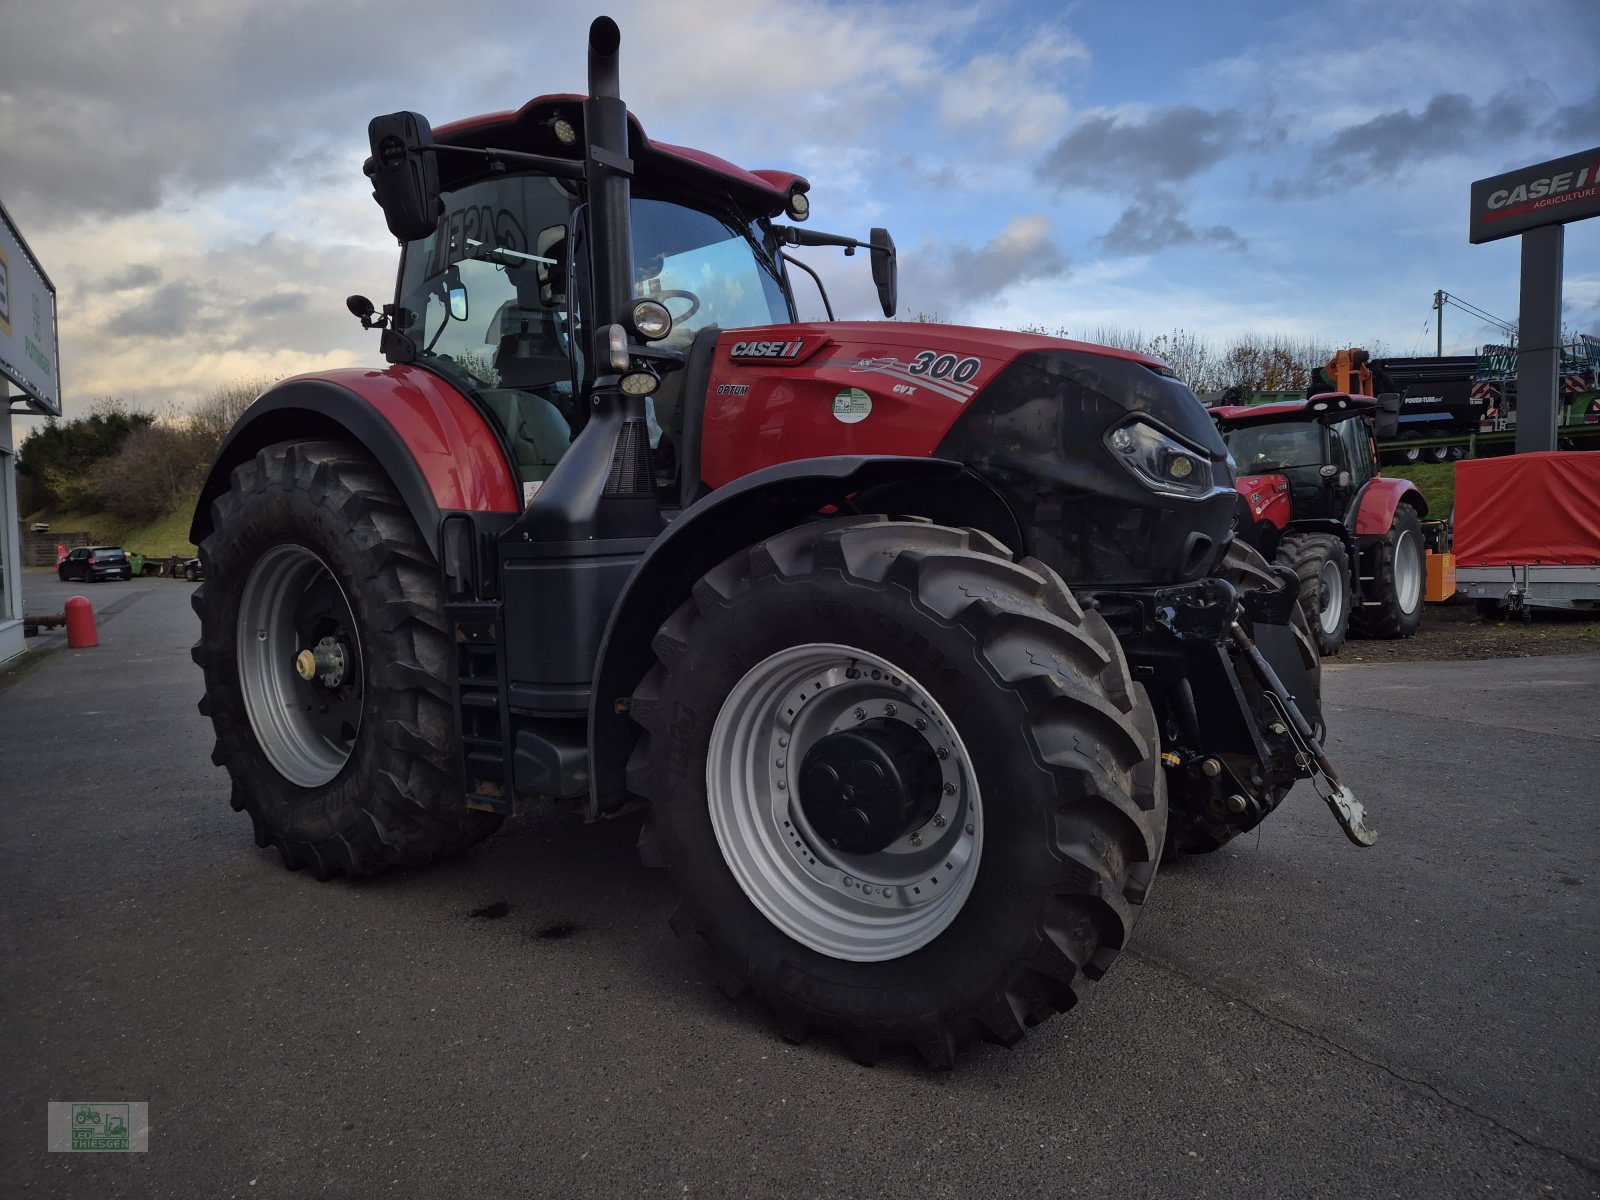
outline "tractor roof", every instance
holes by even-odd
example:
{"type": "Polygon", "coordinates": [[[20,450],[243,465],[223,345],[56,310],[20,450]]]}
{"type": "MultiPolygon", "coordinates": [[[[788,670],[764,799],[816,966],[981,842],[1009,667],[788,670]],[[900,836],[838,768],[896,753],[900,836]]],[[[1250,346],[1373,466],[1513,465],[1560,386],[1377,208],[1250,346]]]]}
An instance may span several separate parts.
{"type": "MultiPolygon", "coordinates": [[[[642,178],[650,182],[664,181],[693,191],[713,189],[730,194],[741,206],[772,217],[784,213],[790,193],[807,191],[810,183],[801,175],[773,170],[748,171],[704,151],[650,140],[633,113],[628,114],[630,151],[642,178]]],[[[518,109],[472,117],[442,125],[432,131],[436,142],[476,148],[495,148],[576,158],[582,156],[583,95],[560,94],[536,97],[518,109]],[[552,125],[559,116],[580,133],[575,145],[565,145],[556,138],[552,125]]],[[[441,185],[447,190],[485,171],[484,164],[466,156],[446,155],[439,160],[441,185]]]]}
{"type": "Polygon", "coordinates": [[[1320,393],[1307,400],[1271,403],[1260,405],[1234,405],[1213,407],[1207,411],[1222,429],[1240,428],[1274,423],[1312,420],[1324,422],[1334,422],[1356,413],[1372,411],[1378,406],[1375,398],[1345,393],[1320,393]]]}

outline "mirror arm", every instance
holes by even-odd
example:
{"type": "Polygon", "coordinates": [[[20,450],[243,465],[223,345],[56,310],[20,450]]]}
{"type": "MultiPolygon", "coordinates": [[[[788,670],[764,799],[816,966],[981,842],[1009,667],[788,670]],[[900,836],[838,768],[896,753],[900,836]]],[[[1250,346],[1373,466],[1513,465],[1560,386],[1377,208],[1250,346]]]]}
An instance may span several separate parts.
{"type": "Polygon", "coordinates": [[[844,248],[850,253],[864,245],[858,239],[790,226],[773,225],[772,229],[786,245],[815,247],[836,246],[844,248]]]}
{"type": "Polygon", "coordinates": [[[571,159],[496,148],[479,148],[460,146],[444,143],[435,143],[432,148],[436,151],[446,151],[480,156],[494,163],[512,163],[534,166],[553,176],[581,181],[585,175],[583,163],[571,159]]]}

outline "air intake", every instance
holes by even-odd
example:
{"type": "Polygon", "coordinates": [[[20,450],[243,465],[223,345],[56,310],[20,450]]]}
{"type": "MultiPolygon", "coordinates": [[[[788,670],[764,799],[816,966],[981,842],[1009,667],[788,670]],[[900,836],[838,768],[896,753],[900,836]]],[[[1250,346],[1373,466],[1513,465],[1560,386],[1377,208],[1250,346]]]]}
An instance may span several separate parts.
{"type": "Polygon", "coordinates": [[[646,422],[638,419],[624,420],[614,445],[611,468],[603,491],[606,496],[653,496],[655,490],[652,459],[646,422]]]}

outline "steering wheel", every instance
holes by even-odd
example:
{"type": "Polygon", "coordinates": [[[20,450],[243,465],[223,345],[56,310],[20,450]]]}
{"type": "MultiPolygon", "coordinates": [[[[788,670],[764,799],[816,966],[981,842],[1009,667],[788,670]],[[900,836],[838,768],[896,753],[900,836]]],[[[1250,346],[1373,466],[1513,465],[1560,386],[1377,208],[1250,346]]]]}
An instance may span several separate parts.
{"type": "Polygon", "coordinates": [[[701,301],[697,294],[686,290],[662,290],[642,298],[656,300],[664,304],[669,300],[674,299],[685,300],[689,302],[690,306],[687,311],[680,314],[673,314],[673,322],[676,324],[693,316],[701,308],[701,301]]]}

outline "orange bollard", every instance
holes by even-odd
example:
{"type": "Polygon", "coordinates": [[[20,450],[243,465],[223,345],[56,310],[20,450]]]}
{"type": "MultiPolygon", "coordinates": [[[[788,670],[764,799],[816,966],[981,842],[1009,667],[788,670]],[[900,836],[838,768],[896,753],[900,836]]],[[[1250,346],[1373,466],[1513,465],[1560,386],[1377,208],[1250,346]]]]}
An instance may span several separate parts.
{"type": "Polygon", "coordinates": [[[65,621],[69,648],[91,648],[99,645],[96,626],[91,604],[87,597],[75,596],[65,600],[65,621]]]}

